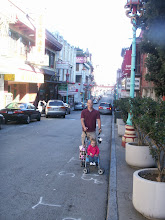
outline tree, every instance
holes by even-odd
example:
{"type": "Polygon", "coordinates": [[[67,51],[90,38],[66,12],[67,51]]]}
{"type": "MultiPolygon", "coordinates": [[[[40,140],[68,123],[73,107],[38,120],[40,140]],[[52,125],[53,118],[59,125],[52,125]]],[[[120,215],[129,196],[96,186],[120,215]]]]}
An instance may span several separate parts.
{"type": "Polygon", "coordinates": [[[146,75],[146,80],[148,81],[152,81],[154,85],[157,96],[165,96],[165,1],[163,0],[144,0],[145,9],[144,11],[144,15],[139,19],[138,23],[144,32],[142,42],[140,46],[143,53],[147,53],[148,55],[147,59],[146,60],[146,67],[148,68],[148,72],[146,75]]]}

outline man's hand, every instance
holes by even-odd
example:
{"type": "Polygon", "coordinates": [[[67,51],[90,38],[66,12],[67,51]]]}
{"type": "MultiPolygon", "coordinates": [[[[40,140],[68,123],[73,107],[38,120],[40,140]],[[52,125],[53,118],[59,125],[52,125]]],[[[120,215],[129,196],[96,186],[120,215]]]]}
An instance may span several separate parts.
{"type": "Polygon", "coordinates": [[[95,154],[96,157],[98,157],[98,154],[95,154]]]}
{"type": "Polygon", "coordinates": [[[103,132],[102,131],[100,127],[98,130],[99,130],[99,133],[103,132]]]}
{"type": "Polygon", "coordinates": [[[90,152],[90,156],[93,156],[92,152],[91,154],[90,152]]]}
{"type": "Polygon", "coordinates": [[[85,133],[88,129],[88,127],[85,127],[83,129],[85,133]]]}

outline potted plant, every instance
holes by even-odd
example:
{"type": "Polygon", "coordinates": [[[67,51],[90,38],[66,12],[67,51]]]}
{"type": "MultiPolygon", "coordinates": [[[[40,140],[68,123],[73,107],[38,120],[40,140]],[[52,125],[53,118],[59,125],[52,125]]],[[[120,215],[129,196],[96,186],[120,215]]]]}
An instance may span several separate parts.
{"type": "Polygon", "coordinates": [[[120,136],[124,135],[125,131],[125,124],[127,119],[129,108],[129,99],[127,98],[121,98],[123,99],[116,100],[115,102],[115,106],[116,108],[114,109],[118,109],[121,115],[121,118],[118,118],[116,119],[118,128],[118,135],[120,136]]]}
{"type": "Polygon", "coordinates": [[[132,122],[134,128],[136,132],[137,137],[136,142],[130,143],[126,143],[125,159],[127,163],[128,164],[132,166],[142,168],[149,167],[153,167],[155,166],[155,162],[150,153],[150,147],[147,141],[148,134],[143,131],[142,128],[143,121],[142,116],[143,116],[145,112],[149,112],[151,108],[152,110],[152,114],[155,109],[154,102],[153,100],[146,98],[136,97],[129,100],[131,110],[132,122]]]}
{"type": "MultiPolygon", "coordinates": [[[[150,150],[152,157],[156,160],[157,168],[144,169],[134,172],[133,177],[133,204],[136,210],[138,211],[146,217],[152,219],[165,219],[165,210],[164,206],[165,202],[165,104],[164,100],[159,102],[154,102],[154,106],[146,111],[142,116],[141,120],[144,122],[140,126],[144,133],[148,135],[147,141],[150,146],[150,150]]],[[[147,105],[151,100],[147,99],[145,103],[147,105]]]]}

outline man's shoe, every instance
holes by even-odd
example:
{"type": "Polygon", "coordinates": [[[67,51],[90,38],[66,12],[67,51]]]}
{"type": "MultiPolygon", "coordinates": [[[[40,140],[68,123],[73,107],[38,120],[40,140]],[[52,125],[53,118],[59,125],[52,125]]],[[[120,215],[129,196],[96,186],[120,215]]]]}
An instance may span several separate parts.
{"type": "Polygon", "coordinates": [[[93,163],[94,167],[96,164],[94,161],[93,163]]]}
{"type": "Polygon", "coordinates": [[[90,161],[90,165],[93,165],[92,161],[91,163],[90,161]]]}

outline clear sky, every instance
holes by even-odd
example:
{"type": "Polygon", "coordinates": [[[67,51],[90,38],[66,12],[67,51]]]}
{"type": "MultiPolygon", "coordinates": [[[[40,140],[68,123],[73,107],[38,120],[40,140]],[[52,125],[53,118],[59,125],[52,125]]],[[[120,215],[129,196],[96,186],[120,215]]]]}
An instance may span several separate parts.
{"type": "Polygon", "coordinates": [[[121,51],[123,47],[130,47],[132,39],[132,26],[128,17],[126,17],[125,12],[124,5],[126,4],[126,0],[55,0],[47,0],[43,1],[39,0],[17,0],[23,3],[28,5],[29,8],[35,8],[35,10],[41,10],[41,6],[42,7],[46,8],[46,28],[53,32],[57,31],[63,36],[65,40],[73,46],[78,47],[85,50],[88,48],[89,52],[92,53],[92,59],[94,67],[97,65],[100,68],[95,68],[96,80],[98,83],[111,84],[115,83],[116,79],[116,72],[118,68],[121,68],[122,59],[121,56],[121,51]]]}

